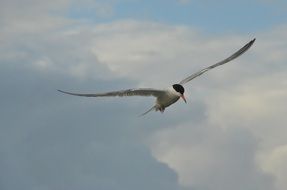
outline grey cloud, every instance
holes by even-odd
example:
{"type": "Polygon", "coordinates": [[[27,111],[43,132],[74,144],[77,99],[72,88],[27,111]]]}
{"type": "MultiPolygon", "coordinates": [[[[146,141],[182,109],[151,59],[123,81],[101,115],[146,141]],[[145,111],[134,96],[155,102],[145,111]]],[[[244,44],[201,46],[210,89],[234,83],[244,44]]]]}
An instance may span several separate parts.
{"type": "MultiPolygon", "coordinates": [[[[18,24],[24,21],[16,17],[15,22],[6,26],[1,32],[0,81],[1,90],[0,97],[1,104],[0,149],[0,188],[4,190],[27,189],[41,189],[45,190],[68,189],[118,189],[160,189],[171,190],[180,189],[177,179],[177,174],[166,165],[156,160],[142,141],[147,136],[154,130],[154,126],[145,128],[144,122],[139,123],[137,115],[146,109],[141,101],[135,100],[128,101],[123,99],[119,100],[83,99],[64,95],[57,92],[58,88],[70,90],[101,91],[132,87],[136,86],[136,82],[124,77],[120,77],[97,59],[96,55],[91,51],[93,38],[92,28],[88,26],[79,29],[69,22],[48,17],[44,12],[44,17],[34,18],[28,27],[24,22],[24,29],[18,24]],[[49,22],[49,27],[41,27],[45,20],[49,22]],[[33,30],[38,27],[42,29],[33,30]]],[[[25,22],[27,18],[23,18],[25,22]]]]}
{"type": "MultiPolygon", "coordinates": [[[[155,160],[147,148],[140,140],[144,134],[139,133],[141,126],[137,124],[138,120],[136,116],[131,117],[131,112],[139,109],[130,105],[125,106],[127,102],[121,101],[115,105],[102,100],[82,99],[63,95],[58,93],[55,87],[64,86],[82,86],[90,87],[94,85],[99,86],[105,81],[93,80],[80,82],[70,77],[49,71],[43,72],[11,64],[1,64],[1,125],[0,129],[1,139],[0,151],[2,156],[0,160],[1,170],[1,189],[104,189],[110,190],[115,189],[179,189],[177,182],[177,175],[166,165],[155,160]]],[[[109,85],[112,89],[124,83],[131,82],[122,80],[109,85]]]]}

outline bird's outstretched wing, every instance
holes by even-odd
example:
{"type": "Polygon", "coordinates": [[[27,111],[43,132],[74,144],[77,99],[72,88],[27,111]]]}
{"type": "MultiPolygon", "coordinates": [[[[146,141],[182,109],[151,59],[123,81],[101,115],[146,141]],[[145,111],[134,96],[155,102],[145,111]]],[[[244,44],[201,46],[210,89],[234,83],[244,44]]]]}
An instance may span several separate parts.
{"type": "Polygon", "coordinates": [[[117,96],[121,97],[126,96],[151,96],[158,97],[165,93],[165,91],[164,90],[160,90],[149,88],[141,88],[137,89],[129,89],[125,90],[108,92],[104,93],[86,94],[79,93],[75,93],[59,90],[57,91],[67,94],[77,96],[94,97],[112,97],[117,96]]]}
{"type": "Polygon", "coordinates": [[[201,75],[209,70],[221,65],[225,64],[225,63],[229,62],[238,57],[244,53],[252,46],[256,39],[255,38],[252,40],[243,47],[233,54],[227,58],[217,63],[212,65],[197,72],[186,78],[181,81],[180,82],[181,85],[186,83],[201,75]]]}

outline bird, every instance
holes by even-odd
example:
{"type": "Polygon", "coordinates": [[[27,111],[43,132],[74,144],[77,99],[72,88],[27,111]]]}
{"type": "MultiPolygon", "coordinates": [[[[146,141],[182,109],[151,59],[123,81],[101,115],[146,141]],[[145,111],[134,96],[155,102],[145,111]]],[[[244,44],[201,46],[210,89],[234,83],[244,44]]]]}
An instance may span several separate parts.
{"type": "Polygon", "coordinates": [[[249,42],[240,49],[225,59],[214,64],[208,67],[202,69],[185,78],[178,83],[174,84],[168,88],[164,89],[144,88],[135,88],[117,91],[114,91],[102,93],[93,93],[87,94],[81,93],[67,92],[69,91],[58,90],[59,92],[64,93],[69,95],[89,97],[112,97],[119,96],[117,97],[132,96],[155,96],[156,100],[153,106],[148,110],[141,115],[141,116],[145,115],[151,111],[160,111],[162,114],[166,108],[178,101],[181,97],[185,103],[187,103],[186,99],[184,95],[185,90],[183,86],[190,81],[200,76],[206,72],[214,68],[229,62],[235,59],[244,53],[252,46],[256,39],[255,38],[249,42]]]}

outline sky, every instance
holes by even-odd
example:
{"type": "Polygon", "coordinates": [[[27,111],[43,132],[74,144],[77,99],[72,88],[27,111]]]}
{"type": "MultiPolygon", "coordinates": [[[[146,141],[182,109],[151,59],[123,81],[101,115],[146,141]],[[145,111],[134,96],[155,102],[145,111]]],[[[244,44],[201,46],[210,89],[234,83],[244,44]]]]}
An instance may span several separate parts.
{"type": "Polygon", "coordinates": [[[287,190],[286,176],[287,172],[287,117],[287,63],[287,3],[283,0],[244,0],[240,1],[182,0],[54,0],[50,1],[28,0],[0,0],[0,119],[0,190],[61,190],[66,189],[133,190],[230,190],[287,190]],[[253,39],[257,38],[254,44],[244,55],[225,65],[212,70],[185,85],[187,105],[182,100],[166,109],[165,113],[152,112],[144,117],[137,117],[155,103],[153,97],[107,98],[85,98],[60,94],[57,89],[90,93],[141,87],[166,88],[199,70],[225,58],[253,39]]]}

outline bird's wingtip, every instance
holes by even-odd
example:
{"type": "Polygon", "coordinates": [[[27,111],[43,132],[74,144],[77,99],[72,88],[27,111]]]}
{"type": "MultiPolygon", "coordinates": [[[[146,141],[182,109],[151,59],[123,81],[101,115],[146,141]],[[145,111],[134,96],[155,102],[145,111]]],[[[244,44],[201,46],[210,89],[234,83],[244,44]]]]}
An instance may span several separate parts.
{"type": "Polygon", "coordinates": [[[63,93],[67,94],[68,93],[62,90],[58,89],[57,90],[57,91],[63,93]]]}
{"type": "Polygon", "coordinates": [[[253,38],[250,42],[249,40],[249,44],[248,42],[246,46],[251,47],[255,41],[256,39],[257,38],[253,38]]]}

